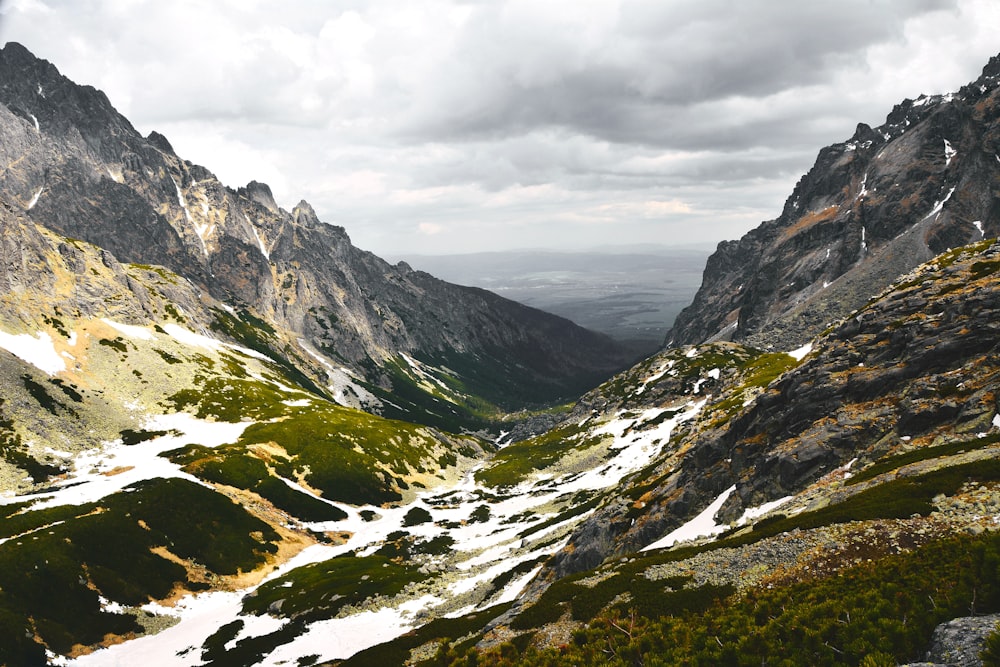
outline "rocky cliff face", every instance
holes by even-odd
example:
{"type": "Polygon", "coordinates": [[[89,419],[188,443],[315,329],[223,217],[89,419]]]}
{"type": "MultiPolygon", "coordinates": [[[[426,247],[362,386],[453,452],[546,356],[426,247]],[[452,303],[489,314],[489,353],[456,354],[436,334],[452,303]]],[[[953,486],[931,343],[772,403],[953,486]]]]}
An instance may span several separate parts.
{"type": "MultiPolygon", "coordinates": [[[[393,266],[353,246],[344,229],[321,223],[312,208],[303,201],[290,212],[279,208],[267,186],[256,181],[236,190],[225,187],[208,170],[177,157],[166,138],[154,132],[142,138],[100,91],[72,83],[18,44],[8,44],[0,53],[0,157],[7,166],[0,174],[0,189],[8,205],[35,222],[66,237],[83,240],[104,249],[119,262],[164,266],[203,290],[218,302],[283,332],[279,350],[312,375],[319,386],[329,385],[340,366],[370,384],[373,390],[391,391],[400,381],[400,372],[418,385],[420,379],[398,354],[408,355],[448,382],[445,365],[468,392],[511,407],[565,398],[596,383],[629,361],[627,353],[607,338],[581,329],[566,320],[524,307],[479,290],[450,285],[402,265],[393,266]]],[[[405,416],[434,402],[417,398],[396,415],[405,416]]],[[[428,418],[442,423],[462,416],[439,409],[428,418]]]]}
{"type": "Polygon", "coordinates": [[[722,242],[706,266],[702,286],[692,304],[680,314],[666,341],[677,346],[712,340],[734,340],[789,349],[797,347],[834,322],[864,304],[868,298],[906,272],[942,251],[1000,233],[1000,157],[1000,58],[992,58],[980,78],[954,94],[906,100],[895,107],[879,128],[859,124],[853,138],[821,150],[813,168],[799,181],[778,218],[764,223],[738,241],[722,242]]]}

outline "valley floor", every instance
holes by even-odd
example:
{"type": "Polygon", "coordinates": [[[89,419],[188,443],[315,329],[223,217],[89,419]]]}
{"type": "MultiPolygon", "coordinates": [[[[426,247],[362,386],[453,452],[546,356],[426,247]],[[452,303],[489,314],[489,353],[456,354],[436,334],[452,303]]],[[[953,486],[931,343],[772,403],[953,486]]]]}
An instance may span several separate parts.
{"type": "MultiPolygon", "coordinates": [[[[253,586],[187,595],[169,604],[152,603],[142,606],[147,625],[169,626],[154,633],[70,659],[50,654],[52,664],[68,667],[150,664],[183,666],[201,664],[203,647],[210,645],[222,627],[230,630],[225,649],[256,640],[262,648],[258,665],[291,665],[340,659],[397,636],[438,616],[456,617],[513,600],[538,571],[542,561],[564,545],[571,530],[590,514],[587,501],[647,464],[662,450],[675,426],[697,414],[702,404],[691,402],[684,411],[662,420],[664,410],[651,410],[637,417],[621,417],[600,426],[612,444],[594,460],[579,461],[578,470],[556,476],[542,475],[512,487],[493,488],[475,480],[482,463],[465,470],[453,481],[419,493],[412,502],[396,507],[335,505],[349,515],[346,520],[318,523],[294,522],[286,526],[305,535],[326,534],[339,543],[309,545],[253,586]],[[332,617],[308,623],[289,638],[281,632],[292,620],[247,607],[259,592],[287,589],[290,596],[304,592],[298,576],[306,566],[328,564],[345,555],[381,566],[386,553],[419,572],[398,593],[372,597],[341,607],[332,617]],[[656,420],[654,428],[642,427],[656,420]]],[[[44,494],[5,497],[4,504],[34,501],[36,508],[95,501],[144,479],[179,477],[203,484],[158,454],[193,439],[209,447],[233,441],[250,422],[233,424],[206,422],[182,413],[154,418],[147,426],[173,429],[172,433],[131,447],[113,445],[78,461],[75,473],[44,494]]],[[[123,606],[105,601],[106,611],[121,611],[123,606]]],[[[358,575],[363,579],[380,576],[374,571],[358,575]]]]}

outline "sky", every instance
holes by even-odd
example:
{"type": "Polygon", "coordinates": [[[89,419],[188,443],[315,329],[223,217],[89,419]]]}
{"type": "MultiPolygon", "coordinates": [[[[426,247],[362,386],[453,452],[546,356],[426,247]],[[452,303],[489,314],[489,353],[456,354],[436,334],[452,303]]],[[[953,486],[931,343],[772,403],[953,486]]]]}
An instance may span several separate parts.
{"type": "Polygon", "coordinates": [[[254,180],[269,183],[280,206],[289,210],[304,198],[324,221],[344,226],[356,245],[382,255],[441,254],[528,248],[589,249],[619,245],[717,244],[777,216],[797,180],[810,168],[820,147],[850,138],[860,121],[877,127],[899,100],[953,91],[977,77],[990,57],[1000,52],[1000,3],[992,0],[332,0],[0,0],[0,42],[19,41],[75,81],[100,88],[139,131],[164,133],[181,157],[206,167],[232,188],[254,180]]]}

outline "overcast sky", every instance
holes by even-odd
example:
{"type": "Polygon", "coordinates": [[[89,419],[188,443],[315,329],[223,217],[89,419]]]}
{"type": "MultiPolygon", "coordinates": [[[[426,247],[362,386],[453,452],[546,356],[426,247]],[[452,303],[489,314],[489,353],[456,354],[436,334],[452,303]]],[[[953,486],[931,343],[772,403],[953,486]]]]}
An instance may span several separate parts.
{"type": "Polygon", "coordinates": [[[143,134],[155,129],[167,136],[180,156],[211,169],[227,186],[266,181],[283,209],[307,199],[324,221],[344,225],[357,246],[382,254],[440,253],[539,247],[571,249],[616,244],[713,243],[738,236],[776,214],[821,147],[850,137],[859,121],[878,126],[898,100],[951,91],[976,78],[990,56],[1000,52],[1000,2],[993,0],[290,0],[0,0],[0,42],[19,41],[74,80],[101,88],[143,134]]]}

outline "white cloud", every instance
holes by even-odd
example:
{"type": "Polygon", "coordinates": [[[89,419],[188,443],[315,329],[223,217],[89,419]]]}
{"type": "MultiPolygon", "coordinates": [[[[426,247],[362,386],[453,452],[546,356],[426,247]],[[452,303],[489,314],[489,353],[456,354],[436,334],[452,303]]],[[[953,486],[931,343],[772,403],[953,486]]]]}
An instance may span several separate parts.
{"type": "Polygon", "coordinates": [[[20,41],[76,81],[100,87],[141,132],[161,131],[183,157],[206,166],[232,187],[253,179],[267,182],[286,209],[303,198],[312,203],[322,219],[344,225],[358,245],[383,253],[679,241],[713,242],[738,236],[764,219],[776,217],[796,180],[811,166],[819,147],[851,136],[857,121],[877,125],[901,98],[952,90],[974,78],[995,49],[1000,6],[990,0],[846,0],[836,3],[763,0],[729,3],[694,0],[571,0],[470,2],[459,0],[353,0],[337,3],[290,0],[278,8],[264,0],[215,2],[132,0],[8,0],[4,5],[0,39],[20,41]]]}

